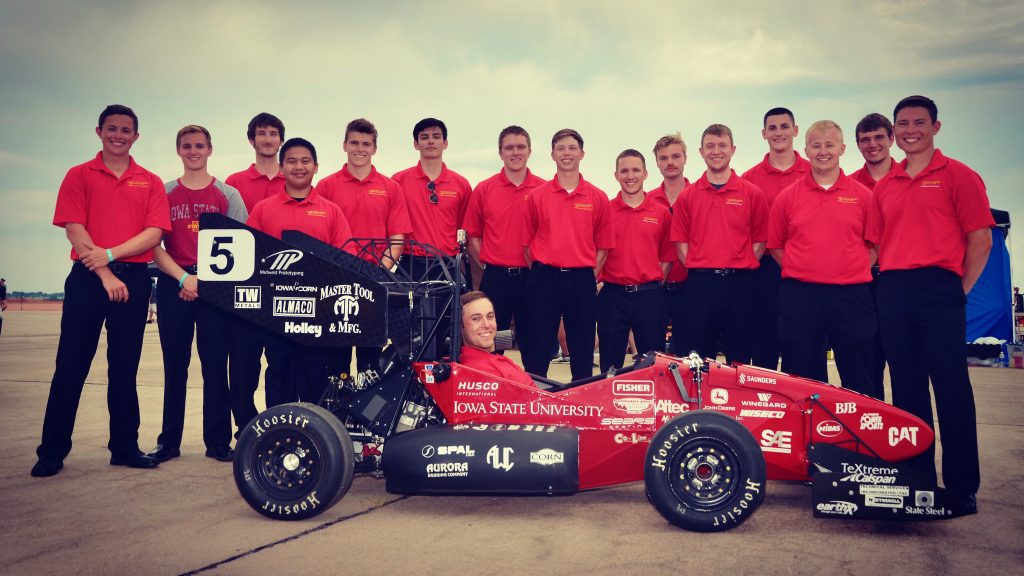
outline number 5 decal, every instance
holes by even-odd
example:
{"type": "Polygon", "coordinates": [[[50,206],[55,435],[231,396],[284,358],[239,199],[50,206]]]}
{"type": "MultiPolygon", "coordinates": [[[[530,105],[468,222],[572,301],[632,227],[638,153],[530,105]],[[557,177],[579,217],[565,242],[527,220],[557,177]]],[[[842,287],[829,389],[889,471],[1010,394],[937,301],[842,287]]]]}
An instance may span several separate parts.
{"type": "Polygon", "coordinates": [[[250,279],[254,271],[255,249],[255,239],[249,231],[240,229],[208,229],[199,231],[197,272],[198,279],[204,281],[238,281],[250,279]]]}

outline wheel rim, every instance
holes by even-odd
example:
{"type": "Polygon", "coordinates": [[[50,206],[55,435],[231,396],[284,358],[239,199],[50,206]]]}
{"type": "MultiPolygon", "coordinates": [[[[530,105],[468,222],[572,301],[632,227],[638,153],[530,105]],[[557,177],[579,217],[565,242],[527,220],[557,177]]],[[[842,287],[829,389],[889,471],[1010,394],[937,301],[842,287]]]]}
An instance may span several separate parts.
{"type": "Polygon", "coordinates": [[[259,444],[253,454],[254,463],[253,468],[258,483],[273,497],[284,500],[290,500],[317,484],[321,471],[322,458],[320,452],[308,436],[293,430],[280,430],[267,435],[259,444]]]}
{"type": "Polygon", "coordinates": [[[689,508],[704,511],[713,510],[731,497],[739,487],[739,481],[743,473],[739,458],[735,451],[726,444],[713,438],[694,438],[679,448],[672,460],[670,479],[670,486],[677,499],[689,508]]]}

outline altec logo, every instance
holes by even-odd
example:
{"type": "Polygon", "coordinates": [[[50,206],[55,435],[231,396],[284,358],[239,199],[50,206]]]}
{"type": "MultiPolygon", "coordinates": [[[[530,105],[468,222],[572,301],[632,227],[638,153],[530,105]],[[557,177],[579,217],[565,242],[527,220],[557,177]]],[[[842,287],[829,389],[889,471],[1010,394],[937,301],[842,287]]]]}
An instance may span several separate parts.
{"type": "Polygon", "coordinates": [[[653,396],[653,382],[649,381],[639,381],[617,380],[613,382],[613,395],[628,395],[633,396],[637,395],[648,396],[653,396]]]}
{"type": "Polygon", "coordinates": [[[514,451],[511,447],[499,447],[495,445],[488,450],[486,458],[486,462],[491,465],[494,469],[509,472],[514,465],[512,458],[514,451]]]}
{"type": "Polygon", "coordinates": [[[235,290],[234,309],[257,309],[261,308],[261,286],[236,286],[235,290]]]}
{"type": "Polygon", "coordinates": [[[288,270],[290,266],[302,259],[303,255],[302,251],[295,249],[286,249],[267,256],[261,259],[261,262],[266,263],[269,259],[271,263],[269,267],[270,270],[288,270]]]}

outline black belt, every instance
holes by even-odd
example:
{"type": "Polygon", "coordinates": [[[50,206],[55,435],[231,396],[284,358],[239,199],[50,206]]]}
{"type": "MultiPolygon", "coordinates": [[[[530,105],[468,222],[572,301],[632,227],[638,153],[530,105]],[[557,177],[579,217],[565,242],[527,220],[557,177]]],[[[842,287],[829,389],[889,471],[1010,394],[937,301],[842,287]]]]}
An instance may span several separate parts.
{"type": "Polygon", "coordinates": [[[591,271],[589,272],[593,273],[593,267],[560,267],[548,265],[540,262],[534,262],[533,265],[534,267],[543,268],[547,268],[553,270],[564,272],[591,271]]]}
{"type": "Polygon", "coordinates": [[[530,268],[524,267],[509,267],[490,264],[487,264],[487,269],[490,270],[492,269],[508,276],[519,276],[525,274],[530,268]]]}
{"type": "Polygon", "coordinates": [[[683,289],[685,285],[685,281],[680,281],[678,282],[671,282],[664,285],[665,290],[672,291],[679,290],[683,289]]]}
{"type": "Polygon", "coordinates": [[[197,273],[197,265],[192,265],[190,266],[182,266],[183,270],[191,275],[196,275],[197,273]]]}
{"type": "MultiPolygon", "coordinates": [[[[122,262],[115,262],[107,263],[106,267],[112,272],[116,274],[125,273],[132,273],[145,272],[148,267],[148,263],[122,262]]],[[[73,263],[73,267],[80,267],[85,268],[85,265],[79,260],[75,260],[73,263]]]]}
{"type": "Polygon", "coordinates": [[[691,273],[702,274],[711,274],[721,276],[726,276],[743,273],[748,273],[752,271],[751,269],[731,268],[691,268],[687,270],[691,273]]]}
{"type": "Polygon", "coordinates": [[[610,289],[623,291],[626,293],[633,293],[660,289],[662,284],[658,281],[651,281],[641,284],[629,285],[625,285],[607,282],[604,282],[602,290],[610,289]]]}

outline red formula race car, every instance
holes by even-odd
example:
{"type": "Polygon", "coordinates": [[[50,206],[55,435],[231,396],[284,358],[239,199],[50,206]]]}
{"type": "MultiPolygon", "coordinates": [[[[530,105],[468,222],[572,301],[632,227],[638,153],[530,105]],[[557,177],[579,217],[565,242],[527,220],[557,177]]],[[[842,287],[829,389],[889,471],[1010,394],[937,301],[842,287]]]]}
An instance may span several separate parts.
{"type": "Polygon", "coordinates": [[[815,517],[910,519],[952,518],[970,512],[958,497],[935,486],[928,476],[900,462],[924,452],[935,441],[932,429],[923,421],[881,401],[826,384],[750,366],[732,366],[651,352],[629,368],[566,384],[535,377],[533,386],[505,380],[458,363],[462,257],[448,258],[421,246],[436,261],[415,278],[370,264],[382,249],[378,241],[356,241],[356,257],[295,232],[278,241],[214,214],[201,218],[199,277],[202,297],[297,345],[321,347],[382,345],[390,341],[378,367],[355,376],[330,375],[318,404],[300,403],[272,407],[246,425],[237,443],[233,472],[242,497],[259,513],[277,519],[305,519],[324,512],[345,494],[357,470],[383,474],[388,492],[404,494],[569,494],[583,490],[643,480],[650,503],[673,525],[696,531],[726,531],[749,518],[765,498],[767,480],[812,481],[815,517]]]}

